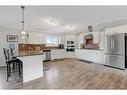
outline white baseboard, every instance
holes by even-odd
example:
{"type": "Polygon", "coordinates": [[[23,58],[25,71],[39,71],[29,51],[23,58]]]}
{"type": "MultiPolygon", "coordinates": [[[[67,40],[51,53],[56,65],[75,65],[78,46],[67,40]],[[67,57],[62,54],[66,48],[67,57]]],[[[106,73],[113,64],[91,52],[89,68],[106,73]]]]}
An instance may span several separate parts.
{"type": "Polygon", "coordinates": [[[6,64],[0,64],[0,67],[2,67],[6,66],[6,64]]]}

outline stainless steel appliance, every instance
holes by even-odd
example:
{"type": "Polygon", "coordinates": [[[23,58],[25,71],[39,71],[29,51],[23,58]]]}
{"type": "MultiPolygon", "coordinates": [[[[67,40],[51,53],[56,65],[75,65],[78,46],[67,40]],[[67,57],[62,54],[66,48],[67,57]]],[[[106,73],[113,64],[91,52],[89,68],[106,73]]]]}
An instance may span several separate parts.
{"type": "Polygon", "coordinates": [[[44,60],[46,61],[50,61],[51,59],[51,50],[43,50],[45,58],[44,60]]]}
{"type": "Polygon", "coordinates": [[[75,52],[75,46],[74,41],[67,41],[66,51],[69,52],[75,52]]]}
{"type": "Polygon", "coordinates": [[[119,34],[107,35],[105,41],[105,63],[106,65],[122,69],[125,69],[125,34],[121,33],[123,34],[119,34]]]}
{"type": "Polygon", "coordinates": [[[61,49],[64,49],[64,44],[59,44],[59,48],[61,49]]]}

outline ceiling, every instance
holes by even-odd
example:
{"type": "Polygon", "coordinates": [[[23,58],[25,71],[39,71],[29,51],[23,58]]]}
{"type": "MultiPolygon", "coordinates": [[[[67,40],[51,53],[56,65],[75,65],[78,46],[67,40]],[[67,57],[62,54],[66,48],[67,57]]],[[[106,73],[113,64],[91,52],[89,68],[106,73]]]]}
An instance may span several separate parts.
{"type": "MultiPolygon", "coordinates": [[[[114,21],[120,22],[120,19],[122,19],[121,21],[125,23],[125,21],[126,21],[127,24],[127,20],[123,20],[127,18],[127,14],[126,9],[127,11],[127,6],[25,6],[25,30],[29,30],[45,32],[50,33],[68,33],[72,32],[75,33],[83,31],[88,28],[87,27],[87,26],[92,25],[98,25],[102,27],[103,24],[103,26],[109,25],[109,22],[111,22],[110,24],[111,26],[116,23],[114,21]],[[46,19],[49,18],[56,20],[58,23],[58,25],[56,26],[51,25],[46,22],[46,19]],[[66,29],[66,25],[72,25],[75,27],[72,30],[66,29]],[[101,26],[100,24],[102,23],[102,25],[101,26]]],[[[15,28],[21,29],[21,10],[20,6],[0,6],[0,26],[6,27],[15,28]]]]}

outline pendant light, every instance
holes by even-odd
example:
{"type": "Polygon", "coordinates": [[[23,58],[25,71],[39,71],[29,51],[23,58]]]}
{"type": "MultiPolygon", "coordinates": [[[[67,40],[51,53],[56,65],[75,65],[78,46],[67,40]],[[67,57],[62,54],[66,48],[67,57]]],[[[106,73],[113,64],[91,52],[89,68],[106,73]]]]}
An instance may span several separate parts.
{"type": "MultiPolygon", "coordinates": [[[[22,29],[21,34],[25,36],[26,35],[26,31],[24,29],[24,11],[25,7],[23,6],[21,6],[22,12],[22,22],[21,20],[22,25],[22,29]]],[[[26,37],[21,37],[24,38],[26,37]]]]}

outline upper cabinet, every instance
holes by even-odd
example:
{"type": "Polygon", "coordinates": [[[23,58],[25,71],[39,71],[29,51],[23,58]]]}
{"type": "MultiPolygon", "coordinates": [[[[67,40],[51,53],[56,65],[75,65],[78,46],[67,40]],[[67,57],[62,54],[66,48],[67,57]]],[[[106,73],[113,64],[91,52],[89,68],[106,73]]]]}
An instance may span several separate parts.
{"type": "Polygon", "coordinates": [[[93,42],[94,44],[99,43],[100,38],[100,34],[99,33],[101,32],[92,32],[93,36],[93,42]]]}
{"type": "Polygon", "coordinates": [[[89,33],[80,34],[79,39],[79,44],[84,44],[85,42],[84,41],[84,37],[89,34],[92,34],[93,36],[93,42],[94,44],[99,43],[100,38],[100,34],[99,33],[101,32],[87,32],[89,33]]]}
{"type": "Polygon", "coordinates": [[[45,42],[45,36],[46,38],[45,34],[41,33],[37,32],[39,33],[33,32],[29,32],[29,44],[44,44],[45,42]]]}
{"type": "Polygon", "coordinates": [[[65,36],[64,35],[60,35],[59,38],[59,44],[65,44],[65,36]]]}
{"type": "Polygon", "coordinates": [[[79,48],[79,35],[75,34],[71,35],[61,35],[59,36],[60,42],[60,44],[64,44],[66,48],[67,42],[68,41],[74,41],[75,48],[79,48]]]}
{"type": "Polygon", "coordinates": [[[66,35],[65,38],[66,41],[75,41],[75,35],[66,35]]]}
{"type": "Polygon", "coordinates": [[[79,37],[79,44],[84,44],[84,38],[85,34],[80,34],[79,37]]]}
{"type": "Polygon", "coordinates": [[[100,33],[100,50],[104,50],[105,40],[105,32],[103,31],[101,32],[100,33]]]}

